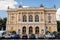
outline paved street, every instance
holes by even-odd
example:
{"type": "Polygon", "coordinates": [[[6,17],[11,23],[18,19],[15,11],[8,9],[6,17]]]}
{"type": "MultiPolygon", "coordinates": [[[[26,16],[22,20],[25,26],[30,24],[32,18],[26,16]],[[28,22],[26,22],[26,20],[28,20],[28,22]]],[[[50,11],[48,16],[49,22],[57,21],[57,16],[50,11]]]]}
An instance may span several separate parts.
{"type": "Polygon", "coordinates": [[[60,39],[0,39],[1,40],[60,40],[60,39]]]}

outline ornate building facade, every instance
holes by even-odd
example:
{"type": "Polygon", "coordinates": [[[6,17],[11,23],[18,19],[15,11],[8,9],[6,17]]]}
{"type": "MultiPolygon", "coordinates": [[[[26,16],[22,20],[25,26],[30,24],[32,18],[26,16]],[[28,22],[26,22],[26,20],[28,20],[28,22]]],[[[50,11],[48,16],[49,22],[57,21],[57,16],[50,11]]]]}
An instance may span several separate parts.
{"type": "Polygon", "coordinates": [[[56,18],[56,8],[46,8],[42,6],[37,8],[35,7],[36,8],[32,7],[34,8],[30,7],[24,8],[22,7],[14,9],[10,8],[8,8],[7,13],[7,19],[6,30],[11,31],[16,31],[17,33],[24,34],[39,34],[44,33],[44,35],[46,31],[51,31],[49,32],[57,31],[57,27],[56,18]]]}

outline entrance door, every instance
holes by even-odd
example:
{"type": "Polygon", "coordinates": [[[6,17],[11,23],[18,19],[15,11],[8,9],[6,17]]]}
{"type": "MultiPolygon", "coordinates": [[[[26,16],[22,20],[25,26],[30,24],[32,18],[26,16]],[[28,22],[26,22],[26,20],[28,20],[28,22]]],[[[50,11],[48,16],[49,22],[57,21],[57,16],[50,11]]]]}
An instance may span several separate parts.
{"type": "Polygon", "coordinates": [[[33,29],[30,25],[29,30],[29,34],[32,34],[33,33],[33,29]]]}

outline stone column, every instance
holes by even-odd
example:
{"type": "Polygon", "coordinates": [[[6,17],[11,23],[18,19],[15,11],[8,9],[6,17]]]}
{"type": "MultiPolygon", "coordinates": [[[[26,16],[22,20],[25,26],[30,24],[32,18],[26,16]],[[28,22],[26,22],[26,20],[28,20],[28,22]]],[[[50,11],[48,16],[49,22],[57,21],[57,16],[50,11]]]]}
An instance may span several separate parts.
{"type": "MultiPolygon", "coordinates": [[[[33,11],[33,23],[35,22],[35,16],[33,11]]],[[[34,23],[33,26],[33,34],[35,34],[35,28],[34,23]]]]}
{"type": "Polygon", "coordinates": [[[35,16],[33,11],[33,22],[35,22],[35,16]]]}
{"type": "Polygon", "coordinates": [[[20,22],[24,21],[22,19],[22,11],[20,16],[21,20],[20,22]]]}
{"type": "Polygon", "coordinates": [[[29,16],[28,15],[28,11],[27,13],[27,21],[28,23],[29,16]]]}
{"type": "Polygon", "coordinates": [[[20,30],[21,38],[22,36],[22,25],[19,26],[20,30]]]}
{"type": "Polygon", "coordinates": [[[30,33],[29,32],[28,23],[28,10],[27,12],[27,22],[26,26],[27,24],[26,29],[26,34],[30,33]]]}
{"type": "Polygon", "coordinates": [[[33,25],[33,34],[35,34],[35,27],[33,25]]]}
{"type": "Polygon", "coordinates": [[[22,23],[21,25],[22,19],[22,11],[20,16],[21,20],[19,23],[21,24],[19,26],[20,30],[20,34],[22,34],[22,23]]]}

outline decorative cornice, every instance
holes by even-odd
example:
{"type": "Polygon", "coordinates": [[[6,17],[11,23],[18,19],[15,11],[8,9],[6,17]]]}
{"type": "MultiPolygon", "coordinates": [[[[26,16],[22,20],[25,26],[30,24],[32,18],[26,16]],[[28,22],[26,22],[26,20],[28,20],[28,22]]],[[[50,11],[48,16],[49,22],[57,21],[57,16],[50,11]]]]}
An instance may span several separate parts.
{"type": "Polygon", "coordinates": [[[11,8],[6,11],[8,12],[12,12],[23,11],[56,11],[56,9],[54,8],[49,8],[40,7],[36,8],[21,8],[11,9],[11,8]]]}

